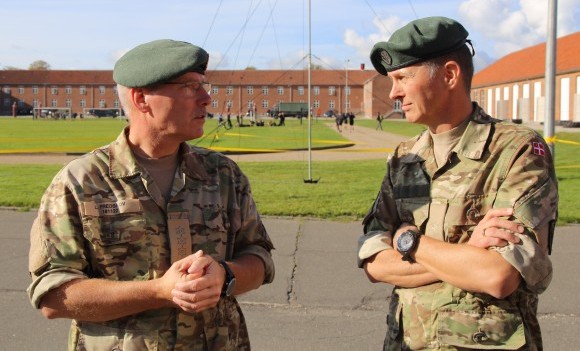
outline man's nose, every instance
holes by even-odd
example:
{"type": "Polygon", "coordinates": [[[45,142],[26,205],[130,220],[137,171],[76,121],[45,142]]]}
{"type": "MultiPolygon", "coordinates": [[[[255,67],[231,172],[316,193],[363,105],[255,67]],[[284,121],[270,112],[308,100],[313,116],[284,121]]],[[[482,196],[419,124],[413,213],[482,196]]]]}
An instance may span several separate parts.
{"type": "Polygon", "coordinates": [[[400,99],[402,96],[402,92],[398,83],[393,82],[389,95],[389,98],[392,100],[400,99]]]}
{"type": "Polygon", "coordinates": [[[211,103],[211,98],[209,94],[209,92],[204,89],[198,89],[200,90],[198,98],[199,103],[203,106],[209,105],[210,101],[211,103]]]}

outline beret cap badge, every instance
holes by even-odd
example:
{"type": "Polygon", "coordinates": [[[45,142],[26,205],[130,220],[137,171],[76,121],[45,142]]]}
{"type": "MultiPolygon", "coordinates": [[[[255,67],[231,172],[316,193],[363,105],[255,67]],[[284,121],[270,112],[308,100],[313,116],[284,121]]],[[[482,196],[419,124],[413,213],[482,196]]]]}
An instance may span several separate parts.
{"type": "Polygon", "coordinates": [[[386,50],[382,50],[380,53],[381,58],[382,60],[385,64],[390,66],[392,63],[392,59],[388,52],[386,50]]]}

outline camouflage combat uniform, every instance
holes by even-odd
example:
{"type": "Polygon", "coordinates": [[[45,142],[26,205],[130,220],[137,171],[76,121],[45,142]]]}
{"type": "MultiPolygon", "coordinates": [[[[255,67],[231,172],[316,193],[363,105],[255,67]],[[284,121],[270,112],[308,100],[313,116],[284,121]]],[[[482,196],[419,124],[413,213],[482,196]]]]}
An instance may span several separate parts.
{"type": "Polygon", "coordinates": [[[444,350],[484,349],[539,350],[542,346],[539,324],[536,317],[538,294],[546,289],[552,278],[552,267],[547,252],[550,245],[557,213],[557,184],[551,155],[544,141],[536,132],[524,127],[492,119],[474,103],[474,112],[460,141],[452,151],[446,163],[438,168],[435,162],[430,136],[427,131],[415,138],[399,145],[388,165],[388,170],[375,203],[363,222],[365,234],[359,240],[358,264],[361,268],[364,260],[385,249],[392,249],[392,235],[403,222],[413,223],[427,236],[451,243],[462,244],[467,242],[475,226],[491,208],[513,207],[515,220],[526,228],[521,243],[495,249],[521,273],[522,282],[516,291],[506,299],[497,299],[487,294],[465,291],[442,281],[416,288],[395,287],[391,296],[387,321],[388,328],[384,350],[434,349],[444,350]]]}
{"type": "MultiPolygon", "coordinates": [[[[171,253],[168,235],[168,222],[173,218],[188,219],[193,252],[201,249],[216,259],[230,259],[249,254],[258,256],[265,264],[265,283],[271,282],[274,276],[274,267],[270,252],[273,246],[260,218],[252,198],[248,180],[235,163],[221,154],[183,143],[180,147],[180,163],[176,172],[167,206],[152,178],[136,161],[127,143],[126,130],[112,143],[72,162],[58,173],[42,199],[37,220],[31,233],[30,271],[34,280],[28,290],[32,304],[37,308],[45,292],[71,280],[81,278],[100,278],[118,281],[148,280],[161,277],[171,264],[171,253]]],[[[175,308],[156,309],[102,323],[90,323],[73,320],[69,337],[69,350],[249,350],[250,346],[245,321],[237,301],[232,297],[221,299],[217,307],[197,314],[186,314],[175,308]]]]}

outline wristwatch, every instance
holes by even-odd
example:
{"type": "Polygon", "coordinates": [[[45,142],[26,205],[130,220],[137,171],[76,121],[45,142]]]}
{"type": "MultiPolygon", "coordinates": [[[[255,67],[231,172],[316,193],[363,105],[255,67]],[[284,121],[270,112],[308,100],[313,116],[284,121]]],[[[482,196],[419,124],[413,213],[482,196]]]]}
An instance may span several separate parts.
{"type": "Polygon", "coordinates": [[[418,245],[421,233],[413,230],[406,230],[398,237],[397,242],[397,249],[399,253],[404,257],[401,258],[405,261],[414,262],[410,255],[415,251],[418,245]]]}
{"type": "Polygon", "coordinates": [[[222,260],[218,262],[224,267],[225,271],[225,278],[221,293],[221,297],[227,297],[232,296],[236,285],[236,279],[234,274],[227,263],[222,260]]]}

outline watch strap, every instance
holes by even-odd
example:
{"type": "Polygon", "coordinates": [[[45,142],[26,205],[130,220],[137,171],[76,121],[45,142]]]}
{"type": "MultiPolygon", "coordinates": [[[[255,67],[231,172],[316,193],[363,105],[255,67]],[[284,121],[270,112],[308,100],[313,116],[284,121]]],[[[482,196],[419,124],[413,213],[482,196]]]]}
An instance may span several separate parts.
{"type": "Polygon", "coordinates": [[[219,263],[224,268],[225,272],[225,278],[224,283],[222,287],[221,295],[222,297],[226,297],[230,296],[233,291],[233,287],[230,286],[235,283],[235,276],[233,272],[230,268],[228,264],[223,260],[220,260],[219,263]]]}

